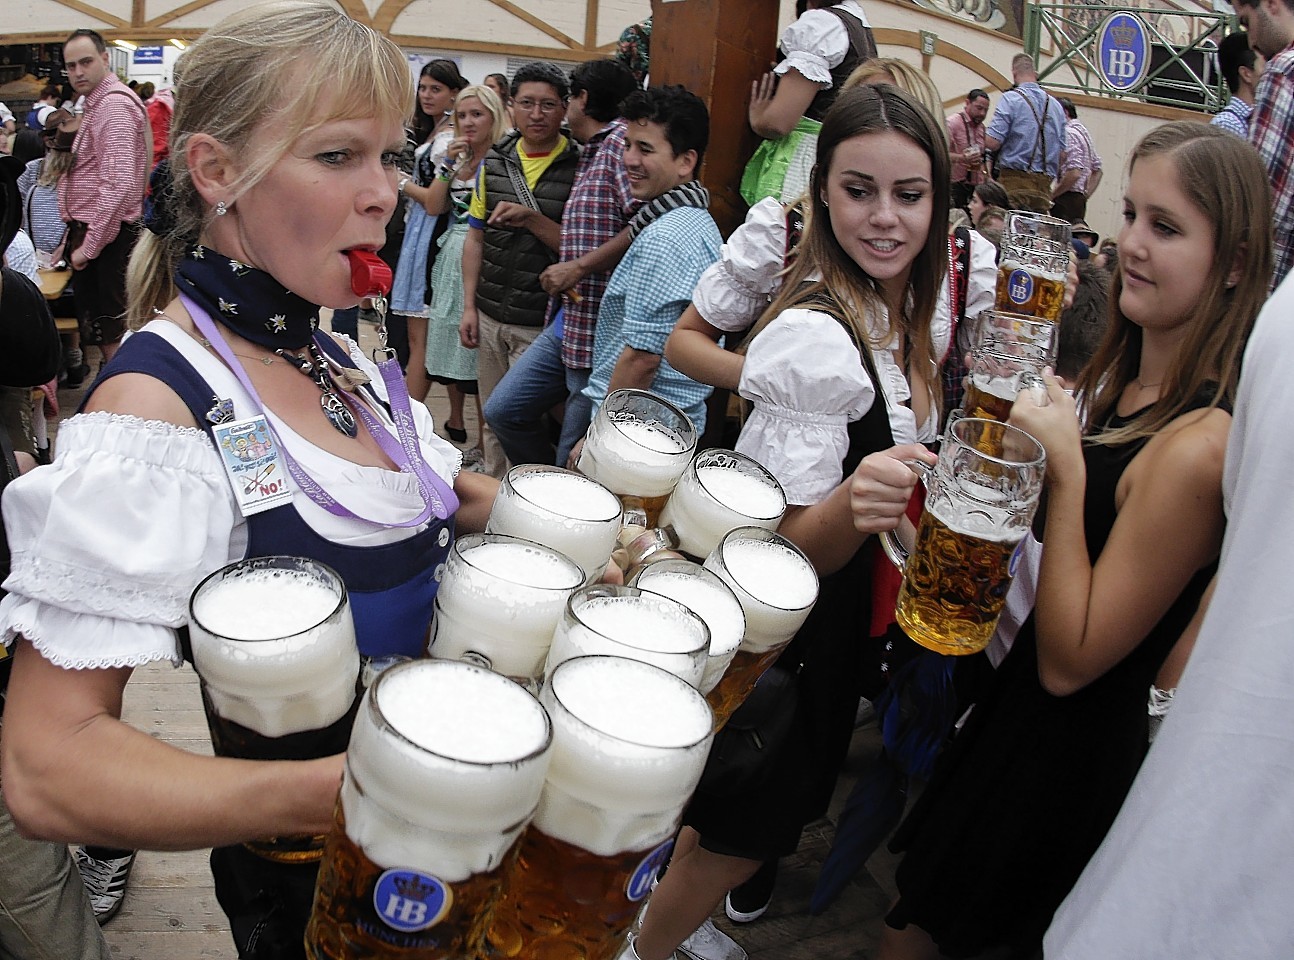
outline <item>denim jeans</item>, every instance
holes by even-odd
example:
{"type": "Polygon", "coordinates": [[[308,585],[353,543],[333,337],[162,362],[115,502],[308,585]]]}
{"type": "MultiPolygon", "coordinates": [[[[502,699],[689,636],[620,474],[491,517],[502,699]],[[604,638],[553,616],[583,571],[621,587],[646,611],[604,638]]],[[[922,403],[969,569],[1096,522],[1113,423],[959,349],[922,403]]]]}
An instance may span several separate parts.
{"type": "Polygon", "coordinates": [[[110,960],[111,954],[92,912],[81,877],[74,864],[66,844],[27,840],[18,835],[0,793],[0,957],[18,957],[27,960],[110,960]]]}
{"type": "Polygon", "coordinates": [[[561,358],[561,342],[550,327],[544,329],[530,346],[511,367],[492,392],[484,407],[484,416],[500,442],[511,464],[546,463],[564,466],[571,448],[586,432],[591,416],[591,402],[580,393],[587,384],[590,370],[565,368],[561,358]],[[556,456],[543,419],[549,409],[566,400],[566,409],[556,456]]]}
{"type": "Polygon", "coordinates": [[[343,334],[358,342],[358,320],[359,306],[334,310],[331,323],[332,333],[343,334]]]}

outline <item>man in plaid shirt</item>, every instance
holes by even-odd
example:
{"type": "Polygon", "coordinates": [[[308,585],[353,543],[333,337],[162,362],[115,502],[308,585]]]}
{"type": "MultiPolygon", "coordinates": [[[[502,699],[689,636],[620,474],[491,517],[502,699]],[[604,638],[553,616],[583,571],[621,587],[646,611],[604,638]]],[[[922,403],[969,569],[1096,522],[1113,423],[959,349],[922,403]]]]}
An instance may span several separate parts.
{"type": "Polygon", "coordinates": [[[1267,66],[1256,88],[1254,109],[1250,119],[1249,138],[1266,164],[1273,192],[1273,213],[1275,244],[1275,268],[1270,288],[1275,289],[1294,265],[1294,154],[1289,149],[1289,140],[1294,128],[1294,23],[1294,9],[1284,0],[1257,0],[1252,5],[1245,0],[1237,0],[1235,7],[1238,17],[1248,33],[1250,45],[1268,60],[1267,66]]]}
{"type": "Polygon", "coordinates": [[[85,100],[85,115],[73,145],[75,167],[58,182],[59,211],[69,226],[67,248],[70,264],[77,273],[74,288],[82,344],[99,345],[105,363],[112,358],[124,332],[125,294],[125,269],[136,236],[151,153],[151,133],[147,131],[146,111],[136,95],[112,73],[104,39],[93,30],[76,30],[64,44],[64,59],[70,84],[85,100]]]}
{"type": "Polygon", "coordinates": [[[558,262],[541,273],[540,282],[551,295],[545,329],[504,376],[487,401],[483,412],[511,463],[565,463],[572,445],[583,435],[590,421],[591,403],[580,394],[588,380],[592,363],[595,322],[611,272],[629,247],[628,220],[638,205],[632,195],[624,165],[625,123],[619,116],[620,101],[637,87],[631,71],[615,60],[589,60],[573,70],[566,118],[573,137],[583,145],[574,183],[564,211],[558,262]],[[566,408],[556,456],[544,422],[547,411],[566,400],[566,408]],[[561,310],[561,324],[554,321],[561,310]]]}

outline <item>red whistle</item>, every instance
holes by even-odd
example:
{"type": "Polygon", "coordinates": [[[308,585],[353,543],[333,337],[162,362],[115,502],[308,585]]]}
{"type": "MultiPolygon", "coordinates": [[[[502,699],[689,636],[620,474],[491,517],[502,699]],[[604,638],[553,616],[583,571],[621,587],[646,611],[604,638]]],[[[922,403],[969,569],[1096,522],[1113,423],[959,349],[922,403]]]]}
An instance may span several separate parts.
{"type": "Polygon", "coordinates": [[[392,289],[393,277],[390,267],[374,253],[366,250],[353,249],[345,252],[350,262],[352,291],[358,296],[365,297],[385,296],[392,289]]]}

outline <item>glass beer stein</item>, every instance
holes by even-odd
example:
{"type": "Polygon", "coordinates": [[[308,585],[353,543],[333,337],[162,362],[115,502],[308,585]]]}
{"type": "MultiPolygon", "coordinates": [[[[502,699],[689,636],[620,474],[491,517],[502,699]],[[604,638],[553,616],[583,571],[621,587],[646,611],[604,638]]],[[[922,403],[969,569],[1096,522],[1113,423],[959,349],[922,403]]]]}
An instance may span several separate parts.
{"type": "Polygon", "coordinates": [[[1032,522],[1042,488],[1046,457],[1041,444],[1028,434],[1006,423],[969,417],[950,425],[935,467],[918,467],[924,474],[928,497],[917,528],[915,547],[909,556],[893,533],[882,534],[882,544],[890,558],[904,573],[896,608],[897,621],[911,640],[943,654],[974,654],[989,645],[1018,562],[1018,549],[1032,522]]]}
{"type": "MultiPolygon", "coordinates": [[[[306,558],[273,556],[249,559],[226,566],[204,579],[190,596],[190,636],[195,669],[199,677],[204,711],[216,755],[247,759],[311,759],[344,752],[358,704],[360,662],[346,589],[338,574],[326,565],[306,558]]],[[[283,862],[315,861],[322,855],[323,837],[280,837],[245,844],[260,856],[283,862]]]]}
{"type": "Polygon", "coordinates": [[[717,725],[721,726],[749,694],[758,679],[793,638],[814,606],[818,593],[818,578],[811,563],[801,550],[784,537],[759,527],[747,526],[731,530],[706,559],[704,566],[714,572],[730,586],[742,606],[746,619],[746,631],[737,653],[716,687],[706,697],[714,711],[717,725]]]}
{"type": "Polygon", "coordinates": [[[550,757],[553,730],[544,707],[522,687],[482,667],[460,662],[417,660],[387,669],[369,689],[354,724],[333,828],[328,837],[305,937],[306,955],[313,960],[357,960],[380,957],[413,960],[456,960],[478,956],[506,870],[517,853],[517,842],[536,808],[550,757]]]}
{"type": "Polygon", "coordinates": [[[664,504],[691,460],[696,447],[697,433],[689,417],[673,404],[647,391],[626,389],[612,392],[604,400],[588,431],[577,465],[578,471],[597,481],[620,497],[625,509],[625,523],[636,522],[646,527],[655,527],[664,504]]]}
{"type": "Polygon", "coordinates": [[[1058,322],[1062,311],[1071,250],[1071,226],[1064,221],[1028,211],[1013,210],[1007,212],[1001,245],[995,303],[995,309],[1039,318],[1053,323],[1058,322]]]}
{"type": "Polygon", "coordinates": [[[701,693],[707,694],[716,686],[736,654],[745,632],[745,613],[730,586],[714,572],[686,559],[670,558],[641,566],[629,585],[673,599],[694,612],[704,621],[710,632],[709,650],[699,688],[701,693]]]}
{"type": "Polygon", "coordinates": [[[611,960],[620,954],[628,931],[661,865],[668,860],[681,814],[700,777],[710,748],[713,717],[702,696],[681,680],[654,666],[617,657],[593,656],[566,660],[548,677],[539,697],[553,721],[553,755],[538,809],[522,840],[520,854],[505,879],[504,891],[487,936],[485,958],[611,960]]]}
{"type": "Polygon", "coordinates": [[[527,464],[512,467],[503,478],[486,526],[486,533],[503,534],[524,538],[557,550],[574,560],[584,571],[586,583],[591,583],[601,576],[616,545],[622,522],[622,507],[617,497],[599,483],[577,472],[540,464],[527,464]]]}
{"type": "Polygon", "coordinates": [[[660,526],[684,554],[701,561],[715,548],[726,533],[735,527],[754,525],[775,531],[786,508],[785,496],[778,481],[755,460],[731,450],[711,449],[699,453],[684,472],[665,505],[660,517],[660,526]]]}
{"type": "Polygon", "coordinates": [[[516,537],[492,534],[459,537],[452,547],[434,605],[429,654],[434,659],[471,661],[523,683],[539,680],[554,632],[571,593],[584,582],[584,572],[572,559],[548,547],[516,537]]]}
{"type": "Polygon", "coordinates": [[[553,637],[545,672],[549,676],[564,661],[580,656],[609,655],[650,663],[674,674],[695,687],[702,681],[711,637],[705,622],[686,606],[667,597],[628,586],[594,584],[573,592],[553,637]]]}
{"type": "Polygon", "coordinates": [[[991,419],[1005,422],[1009,417],[1012,406],[1023,388],[1043,385],[1042,370],[1051,362],[1046,353],[1031,344],[1005,342],[990,338],[973,351],[967,378],[968,382],[961,407],[962,417],[991,419]]]}

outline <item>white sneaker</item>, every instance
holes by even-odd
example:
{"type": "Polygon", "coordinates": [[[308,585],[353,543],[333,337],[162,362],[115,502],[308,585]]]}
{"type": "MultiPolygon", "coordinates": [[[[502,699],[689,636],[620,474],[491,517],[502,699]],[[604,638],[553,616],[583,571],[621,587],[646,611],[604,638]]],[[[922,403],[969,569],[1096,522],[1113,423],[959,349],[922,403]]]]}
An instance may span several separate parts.
{"type": "MultiPolygon", "coordinates": [[[[640,960],[637,953],[634,945],[637,935],[634,931],[627,934],[625,948],[616,956],[616,960],[640,960]]],[[[678,955],[676,953],[671,955],[671,960],[678,960],[678,955]]]]}
{"type": "Polygon", "coordinates": [[[686,960],[747,960],[748,956],[746,951],[730,937],[718,929],[712,920],[708,919],[678,947],[678,955],[686,960]]]}
{"type": "Polygon", "coordinates": [[[111,919],[121,907],[125,895],[127,880],[136,855],[136,851],[131,851],[128,856],[104,860],[95,859],[82,849],[78,849],[75,856],[76,865],[80,873],[97,921],[101,925],[111,919]]]}

